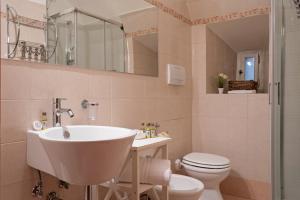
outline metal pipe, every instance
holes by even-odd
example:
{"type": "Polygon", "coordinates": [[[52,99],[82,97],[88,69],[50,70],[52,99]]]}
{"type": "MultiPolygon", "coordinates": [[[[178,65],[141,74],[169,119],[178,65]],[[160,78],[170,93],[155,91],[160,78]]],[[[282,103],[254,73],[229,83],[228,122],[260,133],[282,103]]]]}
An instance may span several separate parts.
{"type": "Polygon", "coordinates": [[[10,30],[9,21],[8,19],[10,19],[10,14],[9,7],[10,6],[6,5],[6,13],[7,17],[6,15],[7,19],[7,28],[6,26],[7,30],[6,29],[7,33],[7,55],[9,59],[10,49],[10,35],[9,28],[10,30]]]}
{"type": "Polygon", "coordinates": [[[74,10],[74,20],[75,22],[74,27],[75,31],[74,29],[75,39],[74,38],[75,42],[74,40],[75,51],[74,49],[75,53],[74,64],[77,65],[78,65],[78,47],[77,49],[78,45],[78,32],[77,34],[78,30],[78,16],[76,10],[74,10]]]}
{"type": "Polygon", "coordinates": [[[107,54],[106,50],[107,52],[106,44],[107,46],[106,37],[106,22],[104,22],[104,43],[103,41],[104,47],[104,67],[105,69],[103,70],[107,71],[107,54]]]}
{"type": "Polygon", "coordinates": [[[87,185],[86,188],[86,200],[92,200],[92,189],[91,185],[87,185]]]}

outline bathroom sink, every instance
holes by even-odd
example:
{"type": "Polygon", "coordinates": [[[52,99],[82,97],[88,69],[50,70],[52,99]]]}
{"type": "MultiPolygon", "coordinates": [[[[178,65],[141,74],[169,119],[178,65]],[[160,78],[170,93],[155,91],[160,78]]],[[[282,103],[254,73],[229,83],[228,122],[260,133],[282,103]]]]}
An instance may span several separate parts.
{"type": "Polygon", "coordinates": [[[80,185],[93,185],[102,183],[109,180],[118,175],[121,168],[127,157],[134,139],[135,133],[133,130],[122,128],[103,126],[65,126],[70,135],[65,135],[62,127],[56,127],[41,131],[28,131],[27,154],[27,161],[30,166],[39,170],[43,171],[71,184],[80,185]]]}

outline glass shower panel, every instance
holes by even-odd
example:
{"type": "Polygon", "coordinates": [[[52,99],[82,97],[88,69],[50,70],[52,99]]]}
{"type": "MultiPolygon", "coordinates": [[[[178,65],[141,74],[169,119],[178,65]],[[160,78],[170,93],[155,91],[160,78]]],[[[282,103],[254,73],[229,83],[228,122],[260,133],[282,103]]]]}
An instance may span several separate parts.
{"type": "Polygon", "coordinates": [[[125,72],[125,54],[124,33],[120,26],[113,24],[112,24],[105,22],[105,39],[106,43],[105,47],[106,65],[106,70],[110,71],[125,72]]]}
{"type": "Polygon", "coordinates": [[[77,11],[77,65],[84,68],[105,70],[105,53],[104,48],[105,50],[104,22],[100,20],[81,13],[77,11]]]}
{"type": "MultiPolygon", "coordinates": [[[[56,63],[68,65],[74,65],[75,63],[75,16],[73,12],[61,16],[55,19],[54,19],[56,23],[58,36],[58,41],[56,50],[55,55],[48,61],[51,63],[56,63]]],[[[48,45],[54,45],[55,43],[55,29],[51,28],[51,26],[48,26],[48,40],[47,38],[48,45]]]]}
{"type": "Polygon", "coordinates": [[[285,46],[283,50],[284,55],[282,83],[283,96],[282,119],[282,176],[283,196],[285,200],[293,200],[300,199],[300,155],[299,157],[300,149],[300,97],[300,36],[300,18],[297,17],[297,11],[293,0],[283,0],[283,9],[284,19],[283,26],[285,30],[284,38],[283,38],[285,46]]]}

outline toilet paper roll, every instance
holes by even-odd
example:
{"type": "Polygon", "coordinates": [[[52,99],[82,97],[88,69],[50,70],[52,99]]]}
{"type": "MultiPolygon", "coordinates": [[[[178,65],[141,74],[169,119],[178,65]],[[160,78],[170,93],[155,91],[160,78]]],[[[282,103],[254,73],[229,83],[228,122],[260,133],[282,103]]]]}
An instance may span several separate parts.
{"type": "MultiPolygon", "coordinates": [[[[141,157],[140,158],[140,169],[139,167],[140,173],[140,182],[143,183],[157,185],[168,185],[169,183],[172,172],[170,166],[171,165],[169,160],[157,159],[146,157],[147,158],[141,157]]],[[[132,168],[131,163],[133,162],[129,162],[125,168],[119,180],[122,182],[132,182],[132,168]]]]}
{"type": "Polygon", "coordinates": [[[174,163],[175,165],[174,164],[175,167],[176,172],[177,171],[181,170],[181,160],[180,159],[176,159],[174,163]]]}

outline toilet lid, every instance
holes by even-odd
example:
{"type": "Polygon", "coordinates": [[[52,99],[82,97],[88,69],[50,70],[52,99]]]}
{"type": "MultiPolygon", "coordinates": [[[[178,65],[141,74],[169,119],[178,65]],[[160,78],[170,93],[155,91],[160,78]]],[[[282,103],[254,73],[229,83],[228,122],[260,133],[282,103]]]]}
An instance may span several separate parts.
{"type": "Polygon", "coordinates": [[[184,156],[182,162],[186,164],[198,167],[209,168],[220,169],[230,167],[230,160],[227,158],[222,156],[211,154],[201,153],[193,152],[184,156]]]}

